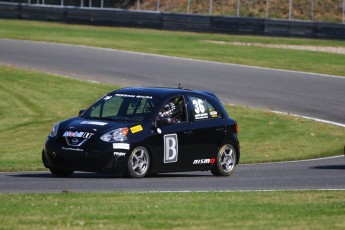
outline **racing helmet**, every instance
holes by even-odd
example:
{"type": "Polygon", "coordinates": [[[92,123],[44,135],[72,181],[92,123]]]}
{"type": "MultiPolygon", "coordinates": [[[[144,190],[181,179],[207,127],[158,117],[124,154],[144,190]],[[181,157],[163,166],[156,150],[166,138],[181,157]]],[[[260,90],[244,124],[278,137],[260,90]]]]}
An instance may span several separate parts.
{"type": "Polygon", "coordinates": [[[167,103],[160,111],[159,114],[160,119],[161,118],[174,118],[178,117],[179,112],[178,107],[172,102],[167,103]]]}

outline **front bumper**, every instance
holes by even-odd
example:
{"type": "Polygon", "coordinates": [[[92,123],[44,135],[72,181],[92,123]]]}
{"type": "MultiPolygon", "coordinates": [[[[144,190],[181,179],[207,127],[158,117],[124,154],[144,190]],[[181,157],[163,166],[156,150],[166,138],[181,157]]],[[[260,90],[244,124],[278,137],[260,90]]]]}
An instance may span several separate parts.
{"type": "Polygon", "coordinates": [[[125,157],[129,154],[125,153],[123,157],[114,154],[115,150],[111,149],[107,149],[107,151],[100,151],[78,148],[62,146],[59,145],[53,141],[47,141],[46,145],[42,152],[42,159],[43,163],[46,168],[51,168],[64,169],[76,171],[99,172],[124,173],[127,168],[126,159],[125,157]]]}

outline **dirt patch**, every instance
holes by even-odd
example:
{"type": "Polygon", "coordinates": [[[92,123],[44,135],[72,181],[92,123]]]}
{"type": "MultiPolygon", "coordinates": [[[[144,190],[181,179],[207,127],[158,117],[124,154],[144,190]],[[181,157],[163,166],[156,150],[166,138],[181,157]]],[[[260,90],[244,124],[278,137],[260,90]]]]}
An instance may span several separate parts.
{"type": "Polygon", "coordinates": [[[207,40],[203,40],[203,42],[226,45],[226,44],[244,46],[260,47],[275,48],[285,49],[300,50],[312,51],[323,52],[341,54],[345,54],[345,47],[324,46],[316,46],[298,45],[294,45],[276,44],[272,44],[254,43],[234,42],[217,41],[207,40]]]}

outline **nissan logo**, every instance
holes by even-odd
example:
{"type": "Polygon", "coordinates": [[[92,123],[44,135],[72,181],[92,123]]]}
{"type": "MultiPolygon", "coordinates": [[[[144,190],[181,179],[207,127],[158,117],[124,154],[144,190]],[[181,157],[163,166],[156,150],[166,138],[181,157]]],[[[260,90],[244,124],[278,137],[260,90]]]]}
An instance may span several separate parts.
{"type": "Polygon", "coordinates": [[[80,141],[76,138],[73,138],[72,140],[72,144],[75,145],[80,141]]]}

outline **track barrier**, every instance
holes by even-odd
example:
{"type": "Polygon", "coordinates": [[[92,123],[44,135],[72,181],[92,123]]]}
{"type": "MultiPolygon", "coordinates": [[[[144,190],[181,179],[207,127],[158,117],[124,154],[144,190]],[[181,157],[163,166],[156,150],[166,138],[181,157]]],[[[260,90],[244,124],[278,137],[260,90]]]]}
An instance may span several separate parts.
{"type": "Polygon", "coordinates": [[[45,21],[60,22],[64,23],[126,27],[147,28],[154,29],[213,33],[248,35],[278,36],[287,37],[315,38],[326,39],[345,39],[345,24],[341,23],[330,23],[310,21],[276,20],[277,19],[254,18],[219,16],[199,15],[169,13],[165,13],[154,11],[141,11],[101,8],[64,7],[56,6],[37,5],[14,3],[0,3],[0,18],[7,19],[19,19],[45,21]]]}

